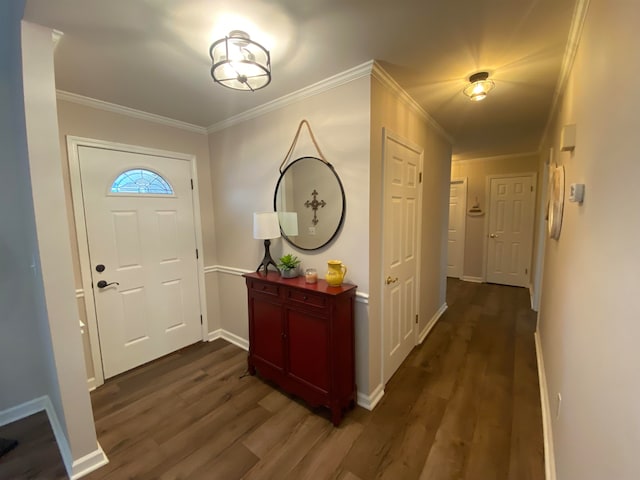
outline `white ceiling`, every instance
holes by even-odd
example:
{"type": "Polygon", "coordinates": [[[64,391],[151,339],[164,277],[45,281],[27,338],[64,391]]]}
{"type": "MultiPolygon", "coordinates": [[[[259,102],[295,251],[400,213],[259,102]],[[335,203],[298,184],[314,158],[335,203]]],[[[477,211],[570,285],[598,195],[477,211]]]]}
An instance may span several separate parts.
{"type": "Polygon", "coordinates": [[[206,127],[373,59],[377,61],[455,140],[454,155],[459,159],[536,151],[547,121],[568,37],[575,0],[282,0],[27,0],[25,19],[63,31],[55,56],[57,89],[206,127]],[[210,74],[209,44],[234,29],[242,29],[271,50],[273,78],[269,86],[254,93],[233,91],[213,83],[210,74]],[[484,102],[471,103],[461,92],[469,75],[479,70],[488,70],[497,87],[484,102]]]}

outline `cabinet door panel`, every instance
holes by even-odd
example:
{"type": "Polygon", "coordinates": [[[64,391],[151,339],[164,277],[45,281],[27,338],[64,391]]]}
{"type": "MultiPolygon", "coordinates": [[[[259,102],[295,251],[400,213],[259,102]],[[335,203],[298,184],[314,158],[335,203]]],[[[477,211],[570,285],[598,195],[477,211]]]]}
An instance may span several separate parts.
{"type": "Polygon", "coordinates": [[[328,327],[326,319],[316,317],[294,309],[287,309],[286,314],[288,334],[289,360],[288,364],[289,374],[320,390],[324,393],[328,392],[330,384],[329,369],[328,327]]]}
{"type": "Polygon", "coordinates": [[[257,296],[252,298],[253,315],[251,319],[252,324],[251,349],[253,355],[258,358],[269,363],[280,370],[284,370],[284,360],[283,341],[282,308],[281,304],[266,301],[257,296]]]}

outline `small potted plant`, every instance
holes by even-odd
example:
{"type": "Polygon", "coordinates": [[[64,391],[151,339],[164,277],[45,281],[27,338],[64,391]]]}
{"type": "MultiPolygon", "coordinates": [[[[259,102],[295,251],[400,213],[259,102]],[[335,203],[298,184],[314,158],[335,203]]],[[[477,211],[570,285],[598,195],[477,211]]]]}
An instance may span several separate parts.
{"type": "Polygon", "coordinates": [[[280,257],[278,267],[283,278],[293,278],[298,276],[298,268],[300,261],[297,256],[291,254],[287,254],[280,257]]]}

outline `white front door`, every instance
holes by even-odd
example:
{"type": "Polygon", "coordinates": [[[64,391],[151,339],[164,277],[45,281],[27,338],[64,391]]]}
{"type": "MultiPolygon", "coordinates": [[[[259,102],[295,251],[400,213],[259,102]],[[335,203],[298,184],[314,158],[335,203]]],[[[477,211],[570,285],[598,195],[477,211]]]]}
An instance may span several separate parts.
{"type": "Polygon", "coordinates": [[[535,198],[534,185],[534,175],[516,176],[490,179],[489,229],[487,267],[487,282],[524,287],[529,285],[533,228],[533,223],[535,198]]]}
{"type": "Polygon", "coordinates": [[[422,152],[416,147],[408,146],[404,141],[386,134],[384,148],[383,237],[383,361],[384,382],[388,381],[414,347],[417,339],[416,317],[418,310],[418,290],[419,286],[418,267],[420,239],[420,194],[419,177],[422,166],[422,152]]]}
{"type": "Polygon", "coordinates": [[[463,274],[464,243],[465,239],[466,204],[467,192],[467,183],[466,179],[460,179],[452,180],[450,184],[449,218],[448,229],[447,268],[447,276],[457,278],[461,278],[463,274]]]}
{"type": "Polygon", "coordinates": [[[104,375],[108,378],[200,340],[201,330],[195,232],[190,163],[185,160],[84,146],[80,146],[78,150],[93,289],[104,375]]]}

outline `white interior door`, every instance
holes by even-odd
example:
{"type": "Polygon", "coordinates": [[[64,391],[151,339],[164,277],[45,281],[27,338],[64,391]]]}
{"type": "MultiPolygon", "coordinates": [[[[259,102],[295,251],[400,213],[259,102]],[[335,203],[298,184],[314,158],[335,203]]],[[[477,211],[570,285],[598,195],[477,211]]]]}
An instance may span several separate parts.
{"type": "Polygon", "coordinates": [[[447,276],[457,278],[463,277],[464,250],[467,191],[467,179],[453,179],[450,184],[449,218],[448,229],[447,270],[447,276]]]}
{"type": "Polygon", "coordinates": [[[534,175],[490,178],[490,199],[488,233],[487,282],[524,287],[529,285],[532,243],[533,237],[533,208],[535,203],[534,180],[534,175]]]}
{"type": "Polygon", "coordinates": [[[83,146],[78,149],[94,297],[104,374],[107,378],[201,340],[197,261],[190,164],[184,160],[83,146]],[[114,182],[120,186],[120,192],[114,187],[114,182]]]}
{"type": "Polygon", "coordinates": [[[416,316],[418,311],[418,275],[420,235],[420,194],[419,177],[421,170],[422,152],[398,139],[387,135],[385,139],[384,157],[383,238],[383,358],[384,382],[389,380],[416,344],[417,334],[416,316]]]}

